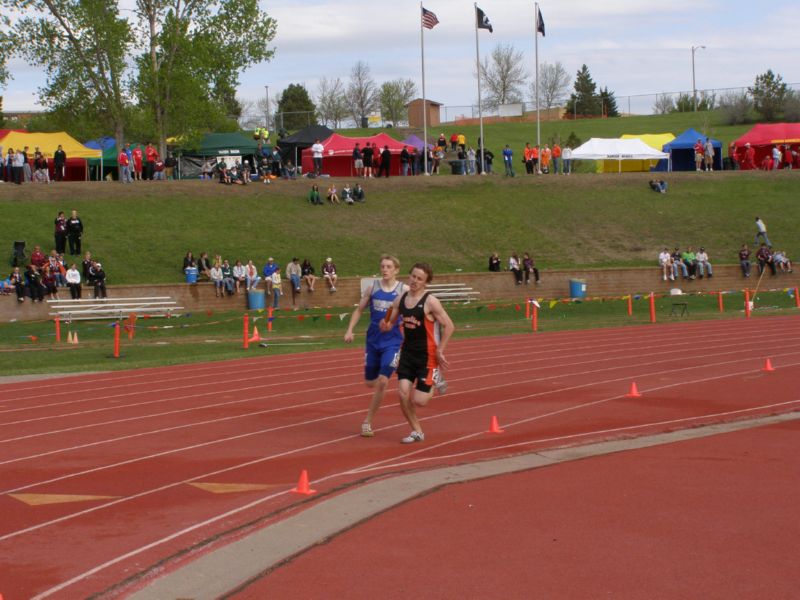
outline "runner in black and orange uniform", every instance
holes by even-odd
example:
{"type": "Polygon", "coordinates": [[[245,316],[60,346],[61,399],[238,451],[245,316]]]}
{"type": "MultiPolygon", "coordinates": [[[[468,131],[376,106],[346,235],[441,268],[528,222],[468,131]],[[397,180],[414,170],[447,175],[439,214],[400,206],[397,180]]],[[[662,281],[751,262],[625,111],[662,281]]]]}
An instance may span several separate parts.
{"type": "Polygon", "coordinates": [[[381,331],[390,331],[397,317],[401,318],[404,336],[397,373],[401,408],[412,429],[410,434],[402,439],[402,443],[424,442],[425,437],[416,414],[416,406],[425,406],[433,395],[434,387],[443,380],[439,371],[449,366],[443,352],[455,329],[454,324],[438,299],[428,293],[426,288],[433,276],[432,268],[424,263],[417,263],[412,267],[408,283],[409,291],[397,298],[381,324],[381,331]]]}

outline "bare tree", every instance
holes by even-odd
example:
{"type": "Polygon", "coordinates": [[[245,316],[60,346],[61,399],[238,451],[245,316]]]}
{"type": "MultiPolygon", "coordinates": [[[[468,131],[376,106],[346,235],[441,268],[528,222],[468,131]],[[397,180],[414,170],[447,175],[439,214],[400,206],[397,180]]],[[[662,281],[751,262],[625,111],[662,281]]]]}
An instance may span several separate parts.
{"type": "Polygon", "coordinates": [[[653,110],[654,114],[669,114],[675,110],[675,103],[671,95],[667,94],[661,94],[656,97],[655,102],[653,106],[653,110]]]}
{"type": "Polygon", "coordinates": [[[380,89],[380,107],[383,119],[390,122],[396,126],[400,122],[404,122],[408,120],[408,113],[406,105],[411,101],[416,93],[416,85],[412,79],[398,79],[383,83],[380,89]]]}
{"type": "Polygon", "coordinates": [[[370,73],[370,69],[368,64],[362,61],[358,61],[351,70],[350,79],[347,90],[347,98],[349,110],[356,124],[360,126],[363,120],[367,118],[378,107],[378,89],[376,84],[370,73]]]}
{"type": "Polygon", "coordinates": [[[484,97],[484,105],[488,108],[495,108],[501,105],[522,101],[522,88],[529,77],[523,66],[524,60],[522,52],[515,49],[514,45],[504,45],[500,44],[495,47],[489,56],[487,56],[481,64],[481,81],[484,97]]]}
{"type": "Polygon", "coordinates": [[[341,123],[349,116],[349,109],[345,87],[340,78],[330,79],[323,77],[320,81],[317,89],[316,100],[317,111],[320,121],[325,125],[332,125],[334,129],[340,128],[341,123]]]}
{"type": "MultiPolygon", "coordinates": [[[[564,67],[562,63],[558,61],[552,64],[550,63],[543,63],[539,68],[539,93],[540,103],[545,109],[549,109],[563,105],[568,97],[572,82],[571,77],[564,67]]],[[[536,87],[536,83],[534,79],[530,86],[530,95],[535,101],[536,87]]]]}

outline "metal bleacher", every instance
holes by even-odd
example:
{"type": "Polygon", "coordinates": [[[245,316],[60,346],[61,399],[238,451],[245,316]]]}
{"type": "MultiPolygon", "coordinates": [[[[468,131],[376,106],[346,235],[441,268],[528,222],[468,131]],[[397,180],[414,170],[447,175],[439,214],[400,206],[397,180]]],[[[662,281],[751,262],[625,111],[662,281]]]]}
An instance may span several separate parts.
{"type": "Polygon", "coordinates": [[[159,297],[111,298],[80,299],[74,300],[48,300],[50,311],[50,316],[56,316],[63,319],[72,320],[119,319],[135,314],[139,316],[160,317],[166,317],[173,316],[176,311],[184,309],[168,295],[159,297]]]}

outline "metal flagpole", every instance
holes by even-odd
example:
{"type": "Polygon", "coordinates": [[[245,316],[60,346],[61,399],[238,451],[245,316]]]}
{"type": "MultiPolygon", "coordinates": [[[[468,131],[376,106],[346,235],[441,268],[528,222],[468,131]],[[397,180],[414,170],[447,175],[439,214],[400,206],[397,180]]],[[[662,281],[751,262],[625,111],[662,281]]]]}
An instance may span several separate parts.
{"type": "Polygon", "coordinates": [[[478,145],[481,155],[480,161],[481,169],[481,174],[485,175],[485,144],[482,113],[481,84],[481,69],[479,49],[478,20],[478,12],[477,3],[474,3],[475,15],[475,30],[476,52],[477,81],[478,89],[478,100],[479,122],[480,143],[478,145]]]}
{"type": "MultiPolygon", "coordinates": [[[[535,2],[535,29],[534,33],[535,41],[535,85],[536,107],[537,135],[537,147],[541,156],[541,147],[540,116],[539,82],[538,40],[539,24],[539,11],[538,2],[535,2]]],[[[540,161],[537,169],[541,163],[540,161]]]]}
{"type": "Polygon", "coordinates": [[[427,108],[426,101],[425,78],[424,47],[424,41],[423,10],[422,1],[420,1],[420,27],[421,49],[421,64],[422,86],[422,101],[423,123],[423,146],[422,150],[423,154],[423,168],[425,175],[429,175],[428,168],[427,141],[427,108]]]}

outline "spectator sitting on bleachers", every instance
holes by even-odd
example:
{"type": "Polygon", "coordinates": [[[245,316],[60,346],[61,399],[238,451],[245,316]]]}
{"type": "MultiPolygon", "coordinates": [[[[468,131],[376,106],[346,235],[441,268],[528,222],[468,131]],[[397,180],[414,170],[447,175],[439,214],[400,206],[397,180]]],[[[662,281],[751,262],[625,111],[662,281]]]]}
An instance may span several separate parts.
{"type": "Polygon", "coordinates": [[[697,266],[696,255],[691,245],[685,251],[681,253],[681,257],[683,262],[686,266],[690,279],[695,279],[697,272],[697,266]]]}
{"type": "Polygon", "coordinates": [[[337,272],[335,264],[333,262],[331,257],[328,257],[323,265],[321,269],[323,276],[325,280],[329,285],[329,289],[331,293],[336,292],[337,272]]]}
{"type": "Polygon", "coordinates": [[[106,274],[100,262],[95,262],[90,270],[90,280],[94,286],[94,298],[107,298],[106,279],[106,274]]]}
{"type": "Polygon", "coordinates": [[[709,278],[713,277],[713,269],[711,264],[710,264],[708,255],[702,246],[699,251],[695,256],[697,271],[700,278],[703,278],[706,274],[709,278]]]}
{"type": "Polygon", "coordinates": [[[359,202],[365,202],[365,192],[362,186],[358,183],[356,183],[352,191],[352,196],[354,201],[359,202]]]}
{"type": "Polygon", "coordinates": [[[253,289],[256,289],[261,278],[258,273],[258,269],[250,259],[245,267],[246,275],[245,274],[247,290],[249,291],[253,289]]]}
{"type": "Polygon", "coordinates": [[[215,291],[215,297],[224,297],[224,284],[221,264],[217,262],[213,266],[210,271],[210,277],[211,281],[214,285],[215,291]]]}
{"type": "Polygon", "coordinates": [[[229,263],[230,262],[226,259],[222,261],[221,271],[224,288],[228,295],[233,295],[234,291],[235,283],[233,275],[233,270],[229,263]]]}
{"type": "Polygon", "coordinates": [[[211,272],[211,264],[207,252],[202,252],[197,262],[198,277],[206,280],[206,281],[210,280],[211,272]]]}
{"type": "Polygon", "coordinates": [[[39,268],[43,267],[47,263],[47,259],[41,249],[39,245],[35,245],[32,254],[31,252],[30,262],[39,268]]]}
{"type": "Polygon", "coordinates": [[[494,252],[490,257],[488,263],[488,270],[491,272],[501,272],[501,260],[497,252],[494,252]]]}
{"type": "Polygon", "coordinates": [[[50,299],[58,299],[58,292],[55,275],[51,269],[49,264],[44,266],[42,273],[42,284],[45,289],[45,293],[49,296],[50,299]]]}
{"type": "Polygon", "coordinates": [[[688,279],[689,275],[687,267],[682,258],[682,255],[678,247],[676,247],[671,256],[672,260],[673,272],[673,277],[677,278],[679,269],[681,274],[684,279],[688,279]]]}
{"type": "Polygon", "coordinates": [[[776,268],[773,255],[771,248],[766,245],[766,243],[762,242],[760,247],[756,254],[756,259],[757,257],[759,268],[759,274],[763,274],[765,267],[769,267],[772,276],[776,275],[776,268]]]}
{"type": "Polygon", "coordinates": [[[792,273],[793,272],[791,260],[789,258],[785,250],[780,250],[774,253],[773,259],[774,263],[778,269],[782,272],[792,273]]]}
{"type": "Polygon", "coordinates": [[[665,247],[660,253],[658,259],[662,274],[662,280],[666,281],[668,279],[673,280],[675,279],[675,275],[673,271],[672,257],[667,247],[665,247]]]}
{"type": "Polygon", "coordinates": [[[10,285],[13,286],[16,292],[18,302],[24,302],[25,296],[25,279],[18,266],[15,266],[8,278],[10,285]]]}
{"type": "Polygon", "coordinates": [[[240,260],[236,260],[234,265],[232,269],[232,274],[235,285],[235,293],[239,294],[242,286],[245,285],[246,287],[246,269],[240,260]]]}
{"type": "Polygon", "coordinates": [[[309,292],[313,292],[316,279],[315,272],[314,268],[311,263],[308,259],[304,259],[304,260],[301,266],[302,279],[306,282],[309,292]]]}
{"type": "Polygon", "coordinates": [[[666,193],[667,189],[667,183],[663,180],[650,180],[649,185],[652,190],[659,193],[666,193]]]}

